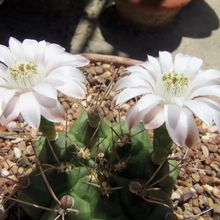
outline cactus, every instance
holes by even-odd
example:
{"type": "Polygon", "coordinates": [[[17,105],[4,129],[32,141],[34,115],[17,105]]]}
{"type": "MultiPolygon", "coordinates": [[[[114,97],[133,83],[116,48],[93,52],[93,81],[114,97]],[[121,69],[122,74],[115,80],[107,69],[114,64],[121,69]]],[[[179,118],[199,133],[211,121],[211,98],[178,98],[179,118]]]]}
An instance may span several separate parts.
{"type": "MultiPolygon", "coordinates": [[[[158,141],[152,141],[141,123],[130,131],[128,130],[126,125],[123,121],[112,123],[107,120],[101,113],[101,109],[94,108],[87,112],[83,112],[74,123],[71,129],[66,133],[64,132],[60,133],[57,139],[49,142],[48,138],[41,137],[37,143],[35,149],[38,156],[37,167],[28,177],[31,183],[25,188],[21,189],[17,192],[18,199],[33,204],[38,205],[38,207],[30,206],[26,203],[21,203],[20,205],[29,217],[34,220],[66,219],[83,220],[126,220],[130,219],[135,220],[145,219],[150,220],[170,219],[175,216],[172,211],[172,204],[170,198],[178,172],[177,166],[175,162],[167,159],[170,152],[171,141],[165,133],[167,131],[162,127],[154,131],[158,141]],[[40,207],[47,207],[43,209],[40,207]]],[[[42,119],[41,130],[48,137],[46,128],[52,125],[44,119],[42,119]]]]}

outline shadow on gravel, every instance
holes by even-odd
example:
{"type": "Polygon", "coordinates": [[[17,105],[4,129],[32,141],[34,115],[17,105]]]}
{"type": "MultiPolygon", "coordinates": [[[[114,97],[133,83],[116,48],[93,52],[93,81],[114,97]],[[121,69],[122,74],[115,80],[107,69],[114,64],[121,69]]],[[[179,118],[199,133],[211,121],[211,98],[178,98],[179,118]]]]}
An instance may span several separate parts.
{"type": "Polygon", "coordinates": [[[55,42],[63,46],[69,50],[70,48],[70,43],[75,29],[80,19],[83,14],[84,9],[89,1],[87,0],[21,0],[6,0],[0,7],[0,40],[1,44],[8,45],[8,39],[11,35],[21,40],[27,38],[31,38],[39,40],[43,40],[44,39],[49,42],[55,42]]]}
{"type": "Polygon", "coordinates": [[[216,14],[212,8],[203,0],[194,0],[179,13],[174,22],[165,28],[154,32],[149,33],[145,33],[134,29],[123,23],[118,16],[114,6],[107,8],[102,14],[99,21],[101,30],[104,37],[106,41],[113,45],[115,49],[114,53],[117,54],[118,50],[124,52],[130,57],[144,60],[146,58],[146,54],[157,56],[159,50],[166,50],[171,52],[176,49],[181,42],[182,37],[200,38],[204,38],[210,36],[213,30],[219,28],[219,20],[216,14]]]}

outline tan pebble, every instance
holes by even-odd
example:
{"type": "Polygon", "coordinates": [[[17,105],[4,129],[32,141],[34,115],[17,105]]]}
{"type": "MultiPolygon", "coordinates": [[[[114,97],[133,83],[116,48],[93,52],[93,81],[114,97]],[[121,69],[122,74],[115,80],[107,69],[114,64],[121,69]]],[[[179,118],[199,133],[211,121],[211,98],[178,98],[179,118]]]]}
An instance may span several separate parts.
{"type": "Polygon", "coordinates": [[[192,203],[194,207],[198,207],[199,206],[199,202],[197,198],[193,199],[192,198],[192,203]]]}
{"type": "Polygon", "coordinates": [[[88,74],[96,75],[95,67],[91,67],[88,72],[90,73],[88,74]]]}
{"type": "Polygon", "coordinates": [[[25,150],[25,154],[28,155],[33,155],[34,153],[32,145],[28,145],[25,150]]]}
{"type": "Polygon", "coordinates": [[[219,189],[216,187],[214,187],[212,191],[213,195],[217,198],[220,199],[220,189],[219,189]]]}
{"type": "Polygon", "coordinates": [[[220,163],[216,161],[214,161],[210,164],[211,168],[212,168],[216,171],[218,172],[220,169],[220,163]]]}
{"type": "Polygon", "coordinates": [[[195,184],[194,187],[196,190],[198,194],[202,194],[204,192],[204,188],[201,186],[199,185],[201,184],[195,184]]]}
{"type": "Polygon", "coordinates": [[[73,118],[74,117],[70,114],[67,115],[67,120],[71,121],[73,118]]]}
{"type": "Polygon", "coordinates": [[[179,220],[183,220],[184,218],[185,217],[181,214],[175,213],[177,217],[179,220]]]}
{"type": "Polygon", "coordinates": [[[200,175],[199,175],[195,173],[194,174],[193,172],[192,177],[195,182],[199,182],[200,180],[200,175]]]}
{"type": "Polygon", "coordinates": [[[22,139],[24,138],[18,137],[16,139],[11,141],[11,143],[15,143],[16,144],[24,140],[22,139]]]}
{"type": "Polygon", "coordinates": [[[201,214],[201,209],[198,207],[193,207],[192,210],[195,215],[199,214],[200,212],[201,214]]]}
{"type": "Polygon", "coordinates": [[[104,64],[102,65],[105,70],[110,68],[112,66],[109,64],[104,64]]]}
{"type": "Polygon", "coordinates": [[[204,219],[207,220],[215,220],[213,218],[209,216],[205,216],[204,219]]]}
{"type": "Polygon", "coordinates": [[[24,141],[22,141],[18,143],[17,146],[20,150],[24,151],[26,148],[26,142],[24,141]]]}
{"type": "Polygon", "coordinates": [[[29,168],[25,170],[25,175],[29,175],[33,170],[30,166],[29,168]]]}
{"type": "Polygon", "coordinates": [[[209,152],[208,148],[204,145],[201,146],[202,149],[203,155],[208,158],[209,156],[209,152]]]}
{"type": "Polygon", "coordinates": [[[103,73],[103,68],[99,66],[96,66],[95,69],[96,74],[98,74],[99,75],[103,73]]]}
{"type": "Polygon", "coordinates": [[[214,211],[214,213],[220,214],[220,205],[216,205],[218,206],[215,206],[214,211]]]}
{"type": "Polygon", "coordinates": [[[65,101],[61,103],[63,104],[62,105],[65,110],[69,109],[70,108],[69,104],[65,101]]]}
{"type": "Polygon", "coordinates": [[[199,203],[199,207],[202,209],[206,207],[207,207],[208,203],[206,196],[200,195],[198,199],[199,203]]]}
{"type": "Polygon", "coordinates": [[[220,135],[218,134],[219,135],[215,138],[215,142],[218,146],[220,143],[220,135]]]}
{"type": "Polygon", "coordinates": [[[213,182],[218,185],[220,186],[220,178],[216,177],[213,177],[213,182]]]}
{"type": "Polygon", "coordinates": [[[200,128],[200,132],[203,134],[205,134],[209,129],[208,125],[204,123],[203,122],[200,128]]]}
{"type": "Polygon", "coordinates": [[[67,114],[72,114],[72,110],[73,111],[71,108],[67,110],[67,114]]]}
{"type": "Polygon", "coordinates": [[[203,137],[201,138],[203,143],[206,144],[209,142],[210,138],[208,135],[203,135],[205,136],[201,136],[203,137]]]}
{"type": "Polygon", "coordinates": [[[211,184],[213,180],[212,177],[206,176],[200,176],[200,180],[202,184],[211,184]]]}
{"type": "Polygon", "coordinates": [[[30,134],[32,137],[36,137],[38,134],[38,129],[33,128],[30,130],[30,134]]]}
{"type": "Polygon", "coordinates": [[[102,77],[107,79],[108,78],[113,74],[109,71],[107,71],[103,73],[102,77]]]}
{"type": "Polygon", "coordinates": [[[19,174],[23,174],[24,172],[24,168],[23,167],[19,167],[18,172],[19,174]]]}
{"type": "Polygon", "coordinates": [[[204,187],[205,191],[209,193],[210,195],[213,191],[214,187],[210,185],[206,184],[202,187],[204,187]]]}
{"type": "Polygon", "coordinates": [[[206,220],[201,216],[200,216],[195,220],[206,220]]]}
{"type": "Polygon", "coordinates": [[[193,216],[192,212],[188,211],[185,211],[184,214],[184,218],[188,218],[187,219],[192,217],[193,216]]]}
{"type": "Polygon", "coordinates": [[[17,165],[13,165],[15,166],[11,167],[11,171],[14,175],[15,174],[18,172],[18,166],[17,165]]]}
{"type": "Polygon", "coordinates": [[[213,153],[216,153],[218,150],[218,145],[210,144],[208,146],[209,151],[213,153]]]}
{"type": "Polygon", "coordinates": [[[172,194],[171,199],[174,200],[179,200],[181,198],[181,194],[178,192],[174,191],[172,194]]]}

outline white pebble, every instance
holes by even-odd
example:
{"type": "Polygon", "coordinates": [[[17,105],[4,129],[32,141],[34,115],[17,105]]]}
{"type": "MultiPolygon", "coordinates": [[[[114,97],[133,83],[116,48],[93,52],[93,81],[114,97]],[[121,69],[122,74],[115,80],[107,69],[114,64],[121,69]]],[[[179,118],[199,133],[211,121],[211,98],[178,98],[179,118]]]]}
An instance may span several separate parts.
{"type": "Polygon", "coordinates": [[[9,174],[10,174],[8,170],[4,169],[3,168],[0,172],[0,176],[5,177],[9,176],[9,174]]]}
{"type": "Polygon", "coordinates": [[[16,147],[15,148],[14,146],[13,151],[15,155],[15,158],[18,159],[21,157],[22,153],[20,149],[16,147]]]}

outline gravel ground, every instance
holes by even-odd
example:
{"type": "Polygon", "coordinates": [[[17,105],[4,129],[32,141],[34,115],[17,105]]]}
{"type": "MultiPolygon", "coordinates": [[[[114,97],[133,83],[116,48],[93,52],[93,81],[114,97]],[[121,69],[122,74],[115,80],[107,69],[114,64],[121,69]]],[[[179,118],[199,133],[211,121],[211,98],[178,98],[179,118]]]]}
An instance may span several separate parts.
{"type": "MultiPolygon", "coordinates": [[[[172,198],[175,208],[175,212],[179,219],[216,220],[220,219],[220,150],[219,146],[220,142],[220,132],[217,131],[215,126],[209,128],[198,119],[196,119],[200,134],[200,141],[196,147],[192,149],[181,149],[175,145],[175,152],[170,156],[178,159],[181,164],[180,174],[172,198]]],[[[3,203],[3,197],[13,195],[19,186],[25,186],[24,176],[28,175],[35,168],[35,158],[32,148],[39,134],[37,130],[29,127],[20,117],[17,121],[11,123],[6,127],[0,127],[0,204],[3,203]]],[[[87,99],[82,101],[83,106],[92,106],[102,102],[102,106],[107,117],[113,121],[118,119],[118,115],[117,110],[109,111],[112,98],[115,94],[110,88],[108,94],[106,91],[107,87],[111,88],[113,78],[123,74],[124,66],[119,67],[112,65],[98,62],[91,64],[83,69],[87,77],[88,83],[88,92],[87,99]]],[[[66,112],[67,124],[70,127],[81,111],[73,99],[60,94],[59,98],[66,112]]],[[[8,220],[18,219],[22,219],[22,211],[18,209],[16,203],[10,201],[10,205],[7,209],[8,220]]],[[[127,110],[133,104],[133,100],[121,107],[121,118],[123,119],[127,110]]],[[[65,130],[65,123],[56,124],[56,129],[59,131],[65,130]]],[[[0,212],[0,219],[2,219],[1,212],[4,213],[2,206],[0,212]]]]}

